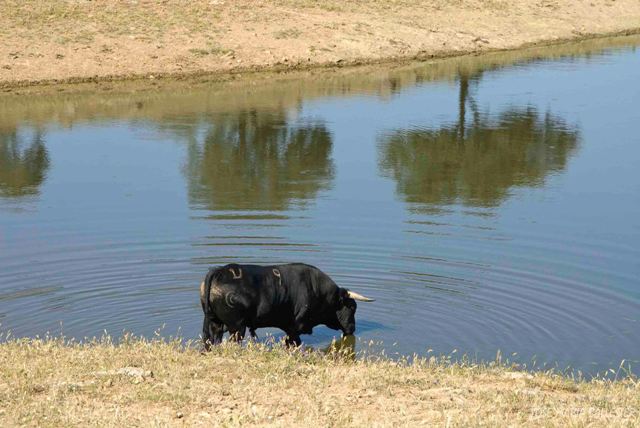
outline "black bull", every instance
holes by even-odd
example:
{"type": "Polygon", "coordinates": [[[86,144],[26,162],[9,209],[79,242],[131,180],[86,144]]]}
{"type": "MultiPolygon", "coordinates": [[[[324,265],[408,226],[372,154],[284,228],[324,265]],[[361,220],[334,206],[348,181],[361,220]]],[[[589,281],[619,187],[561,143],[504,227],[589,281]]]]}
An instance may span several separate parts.
{"type": "Polygon", "coordinates": [[[203,339],[206,349],[221,342],[224,331],[228,330],[232,340],[242,341],[247,327],[254,336],[255,329],[263,327],[277,327],[287,334],[286,344],[301,345],[300,334],[311,334],[313,327],[323,324],[332,329],[342,331],[344,335],[354,334],[356,327],[355,322],[356,300],[369,301],[373,300],[337,286],[331,278],[314,266],[296,263],[292,264],[267,266],[231,264],[210,270],[200,286],[200,298],[204,314],[203,331],[203,339]]]}

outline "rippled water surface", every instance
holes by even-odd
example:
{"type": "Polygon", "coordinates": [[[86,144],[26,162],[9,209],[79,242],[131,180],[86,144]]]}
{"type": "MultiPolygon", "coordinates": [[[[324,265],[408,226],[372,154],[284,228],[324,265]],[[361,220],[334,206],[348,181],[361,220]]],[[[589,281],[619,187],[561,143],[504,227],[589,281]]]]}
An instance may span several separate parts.
{"type": "MultiPolygon", "coordinates": [[[[493,358],[498,350],[517,361],[553,364],[594,372],[640,357],[640,54],[633,38],[406,66],[208,84],[203,82],[136,91],[114,88],[93,93],[0,96],[0,324],[17,337],[50,333],[81,337],[128,331],[149,336],[164,325],[164,333],[198,337],[202,325],[197,286],[209,266],[231,262],[270,263],[301,261],[319,266],[341,285],[378,299],[358,307],[358,337],[383,342],[388,353],[466,353],[479,358],[493,358]]],[[[307,344],[325,344],[336,332],[320,327],[313,336],[302,336],[307,344]]]]}

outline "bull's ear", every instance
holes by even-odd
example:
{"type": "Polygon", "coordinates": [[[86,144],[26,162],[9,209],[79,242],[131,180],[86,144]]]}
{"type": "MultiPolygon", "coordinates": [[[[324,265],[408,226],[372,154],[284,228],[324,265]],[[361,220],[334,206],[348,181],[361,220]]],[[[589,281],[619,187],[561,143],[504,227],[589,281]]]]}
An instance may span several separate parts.
{"type": "Polygon", "coordinates": [[[341,303],[345,302],[345,300],[349,298],[349,290],[348,290],[344,288],[339,288],[338,295],[338,302],[341,303]]]}

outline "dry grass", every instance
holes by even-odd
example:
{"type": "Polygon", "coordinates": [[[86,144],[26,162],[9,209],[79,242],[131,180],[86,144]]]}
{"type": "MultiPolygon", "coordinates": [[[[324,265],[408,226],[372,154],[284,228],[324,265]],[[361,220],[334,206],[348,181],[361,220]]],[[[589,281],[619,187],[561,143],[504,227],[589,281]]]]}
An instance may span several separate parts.
{"type": "Polygon", "coordinates": [[[412,362],[364,359],[356,361],[317,353],[291,352],[279,346],[249,345],[242,347],[226,344],[203,356],[196,347],[184,346],[178,341],[148,340],[125,338],[117,345],[106,338],[82,344],[55,339],[40,340],[14,339],[0,343],[0,425],[5,426],[84,426],[88,425],[121,426],[180,425],[373,426],[414,426],[419,425],[482,426],[637,426],[640,422],[640,386],[636,379],[578,381],[548,373],[523,373],[503,365],[489,364],[454,363],[446,359],[419,359],[412,362]]]}

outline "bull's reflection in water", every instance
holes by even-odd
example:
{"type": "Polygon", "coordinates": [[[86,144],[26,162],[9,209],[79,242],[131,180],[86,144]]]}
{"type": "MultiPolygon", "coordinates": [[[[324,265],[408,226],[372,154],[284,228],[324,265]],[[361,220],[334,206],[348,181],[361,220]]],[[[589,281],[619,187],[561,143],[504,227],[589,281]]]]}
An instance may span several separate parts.
{"type": "Polygon", "coordinates": [[[322,352],[328,355],[340,357],[350,359],[355,359],[356,353],[356,339],[355,335],[345,335],[338,339],[334,339],[328,346],[322,349],[322,352]]]}

